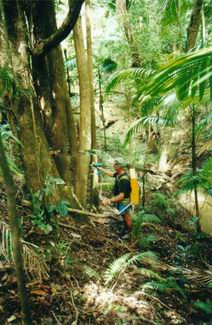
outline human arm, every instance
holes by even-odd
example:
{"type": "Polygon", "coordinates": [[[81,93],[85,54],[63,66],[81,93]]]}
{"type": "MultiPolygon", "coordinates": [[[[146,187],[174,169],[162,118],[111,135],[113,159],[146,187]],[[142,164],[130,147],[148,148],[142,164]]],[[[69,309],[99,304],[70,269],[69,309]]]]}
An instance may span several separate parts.
{"type": "Polygon", "coordinates": [[[121,202],[124,198],[125,194],[122,192],[117,195],[111,198],[112,199],[104,198],[102,201],[103,205],[109,205],[113,203],[116,203],[121,202]]]}
{"type": "Polygon", "coordinates": [[[111,177],[115,176],[114,175],[114,172],[113,172],[102,167],[97,167],[97,169],[103,172],[107,175],[111,177]]]}

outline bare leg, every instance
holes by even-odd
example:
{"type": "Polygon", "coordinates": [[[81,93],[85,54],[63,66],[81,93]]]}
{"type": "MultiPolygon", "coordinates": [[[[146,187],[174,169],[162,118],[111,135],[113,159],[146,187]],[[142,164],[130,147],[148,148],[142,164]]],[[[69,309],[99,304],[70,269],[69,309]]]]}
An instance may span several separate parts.
{"type": "Polygon", "coordinates": [[[128,213],[126,213],[122,216],[125,223],[128,231],[130,232],[132,229],[132,222],[131,215],[128,213]]]}

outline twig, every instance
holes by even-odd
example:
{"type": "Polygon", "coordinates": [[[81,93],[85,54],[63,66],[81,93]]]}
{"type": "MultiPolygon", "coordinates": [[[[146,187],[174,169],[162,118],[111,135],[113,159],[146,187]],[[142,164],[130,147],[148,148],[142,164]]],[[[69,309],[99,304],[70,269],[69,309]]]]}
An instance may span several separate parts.
{"type": "Polygon", "coordinates": [[[68,211],[71,212],[84,215],[91,216],[97,218],[106,218],[108,217],[103,214],[97,214],[84,210],[75,209],[71,208],[68,208],[68,211]]]}
{"type": "Polygon", "coordinates": [[[77,308],[76,307],[75,303],[74,302],[73,296],[71,291],[70,289],[70,293],[72,304],[73,305],[76,312],[76,318],[74,322],[71,324],[77,324],[78,320],[79,313],[77,308]]]}
{"type": "Polygon", "coordinates": [[[58,325],[62,325],[62,324],[58,319],[53,311],[52,312],[53,316],[55,319],[58,325]]]}
{"type": "MultiPolygon", "coordinates": [[[[144,295],[149,297],[150,298],[151,298],[159,303],[166,308],[170,310],[174,310],[173,309],[169,307],[169,306],[164,303],[158,298],[144,292],[141,293],[144,294],[144,295]]],[[[185,321],[186,324],[188,324],[185,318],[183,318],[180,314],[175,311],[176,314],[184,321],[185,321]]]]}

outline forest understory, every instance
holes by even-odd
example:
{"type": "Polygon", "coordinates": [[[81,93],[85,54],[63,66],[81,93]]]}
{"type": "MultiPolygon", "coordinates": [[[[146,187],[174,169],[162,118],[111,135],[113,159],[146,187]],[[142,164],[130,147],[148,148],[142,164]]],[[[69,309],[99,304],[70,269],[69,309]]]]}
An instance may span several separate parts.
{"type": "MultiPolygon", "coordinates": [[[[51,233],[47,235],[33,226],[30,217],[32,213],[31,209],[22,205],[23,198],[20,190],[18,197],[18,214],[22,219],[25,268],[28,274],[27,288],[30,299],[33,323],[38,325],[65,324],[194,324],[211,324],[211,308],[210,304],[212,271],[209,267],[212,263],[212,251],[211,238],[205,235],[184,230],[180,225],[179,214],[176,218],[171,218],[167,215],[161,223],[147,222],[140,227],[135,228],[139,235],[132,232],[131,238],[123,240],[118,236],[123,226],[122,220],[112,217],[97,219],[91,219],[75,222],[71,216],[64,218],[55,216],[55,227],[51,233]]],[[[17,284],[13,266],[10,261],[9,234],[7,230],[6,198],[1,184],[0,219],[2,234],[2,248],[0,264],[0,314],[1,324],[21,324],[21,317],[20,304],[17,295],[17,284]]],[[[158,211],[158,215],[163,214],[162,207],[158,211]]]]}

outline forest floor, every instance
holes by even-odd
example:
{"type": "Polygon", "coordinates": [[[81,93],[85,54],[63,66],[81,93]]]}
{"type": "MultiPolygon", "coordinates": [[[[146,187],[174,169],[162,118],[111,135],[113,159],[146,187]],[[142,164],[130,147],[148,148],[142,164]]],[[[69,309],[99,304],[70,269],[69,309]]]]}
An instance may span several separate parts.
{"type": "MultiPolygon", "coordinates": [[[[30,299],[33,323],[39,325],[64,324],[121,324],[193,324],[197,325],[212,324],[211,315],[211,289],[212,271],[210,267],[212,263],[212,243],[211,238],[183,230],[180,226],[168,223],[158,224],[145,223],[142,229],[142,236],[154,236],[152,241],[142,246],[142,242],[133,238],[122,240],[118,234],[122,227],[122,220],[110,218],[102,219],[97,222],[74,222],[71,217],[58,219],[54,231],[47,235],[33,226],[30,220],[31,210],[19,204],[18,213],[23,219],[23,233],[25,250],[26,266],[29,276],[27,286],[30,299]],[[36,245],[39,249],[29,244],[36,245]]],[[[21,324],[20,304],[17,295],[17,284],[13,266],[9,261],[4,242],[0,257],[0,324],[21,324]]],[[[7,216],[4,196],[1,189],[0,209],[1,235],[2,244],[6,231],[7,216]]]]}

